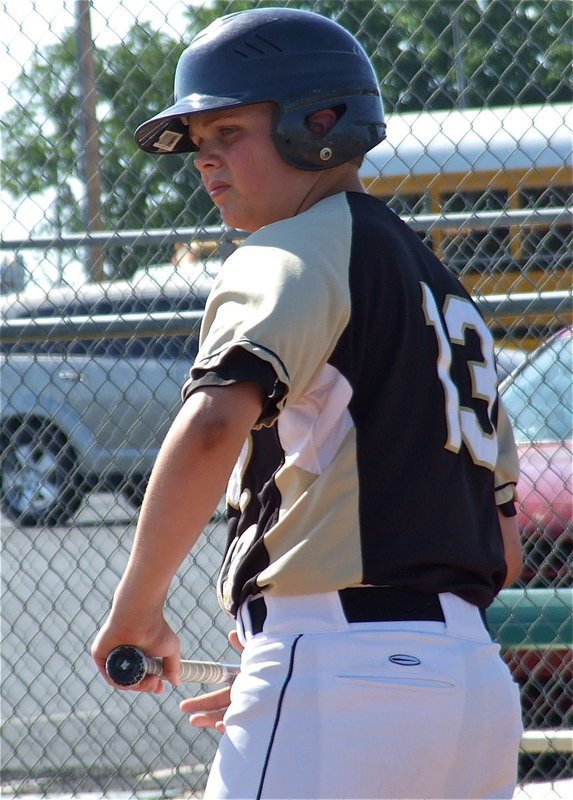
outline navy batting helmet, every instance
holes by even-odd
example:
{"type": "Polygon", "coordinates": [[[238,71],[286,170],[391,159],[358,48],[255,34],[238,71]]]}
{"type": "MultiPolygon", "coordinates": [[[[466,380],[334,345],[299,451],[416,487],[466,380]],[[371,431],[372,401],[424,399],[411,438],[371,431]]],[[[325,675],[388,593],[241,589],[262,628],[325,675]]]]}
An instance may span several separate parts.
{"type": "Polygon", "coordinates": [[[385,138],[384,114],[377,80],[370,62],[363,49],[352,35],[335,22],[312,12],[283,8],[261,8],[229,14],[214,22],[196,36],[180,57],[175,74],[174,104],[141,125],[135,135],[138,146],[149,153],[162,154],[186,153],[196,150],[180,117],[203,111],[223,109],[269,101],[276,104],[273,137],[278,151],[287,163],[304,170],[321,170],[337,166],[365,153],[385,138]],[[337,121],[327,134],[319,137],[312,133],[306,122],[310,114],[326,108],[336,109],[337,121]]]}

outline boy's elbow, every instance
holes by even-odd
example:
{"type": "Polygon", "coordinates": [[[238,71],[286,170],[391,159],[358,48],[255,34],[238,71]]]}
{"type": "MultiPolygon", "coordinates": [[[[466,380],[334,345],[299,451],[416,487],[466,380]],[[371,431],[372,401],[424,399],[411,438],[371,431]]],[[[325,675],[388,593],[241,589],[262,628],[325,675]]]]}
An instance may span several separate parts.
{"type": "Polygon", "coordinates": [[[517,580],[521,574],[523,567],[523,557],[518,525],[516,516],[511,517],[507,517],[498,512],[499,521],[502,534],[504,553],[507,571],[504,586],[508,586],[517,580]]]}
{"type": "Polygon", "coordinates": [[[208,453],[225,447],[229,444],[230,440],[234,440],[234,421],[230,414],[225,412],[221,413],[210,413],[198,419],[195,428],[195,446],[200,448],[203,452],[208,453]]]}
{"type": "Polygon", "coordinates": [[[208,453],[229,447],[234,448],[242,444],[255,423],[261,409],[260,390],[253,384],[242,383],[224,387],[211,387],[195,392],[187,399],[179,416],[179,424],[182,428],[182,435],[188,444],[192,440],[194,449],[204,453],[208,453]]]}
{"type": "Polygon", "coordinates": [[[506,560],[507,572],[504,584],[504,588],[514,583],[520,577],[523,567],[523,559],[520,554],[509,559],[506,553],[506,560]]]}

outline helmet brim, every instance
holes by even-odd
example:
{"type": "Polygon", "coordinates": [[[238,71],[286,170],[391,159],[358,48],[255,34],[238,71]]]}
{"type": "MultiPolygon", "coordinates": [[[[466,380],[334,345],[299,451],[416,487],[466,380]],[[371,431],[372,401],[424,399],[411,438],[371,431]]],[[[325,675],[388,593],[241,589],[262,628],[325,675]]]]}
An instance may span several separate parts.
{"type": "Polygon", "coordinates": [[[135,134],[136,143],[144,151],[154,154],[173,154],[189,152],[194,152],[196,149],[190,140],[187,127],[182,120],[182,117],[208,110],[217,110],[242,105],[241,99],[230,97],[214,97],[209,95],[193,94],[180,100],[143,123],[136,129],[135,134]]]}

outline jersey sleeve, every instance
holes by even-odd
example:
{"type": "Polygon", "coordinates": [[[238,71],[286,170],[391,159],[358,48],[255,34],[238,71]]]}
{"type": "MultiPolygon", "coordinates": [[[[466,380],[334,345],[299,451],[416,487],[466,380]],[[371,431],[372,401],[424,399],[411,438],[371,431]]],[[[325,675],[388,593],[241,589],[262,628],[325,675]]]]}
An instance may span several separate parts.
{"type": "Polygon", "coordinates": [[[337,206],[329,211],[328,204],[326,211],[317,207],[302,215],[276,223],[254,234],[225,262],[207,302],[201,330],[199,352],[183,390],[184,398],[200,386],[255,379],[262,387],[267,398],[260,424],[271,425],[281,409],[300,398],[316,373],[326,362],[349,319],[348,268],[351,230],[344,230],[344,215],[337,206]]]}
{"type": "Polygon", "coordinates": [[[500,397],[498,409],[497,434],[498,440],[498,454],[495,472],[495,493],[496,505],[500,507],[516,501],[516,487],[519,477],[519,464],[517,450],[512,427],[500,397]]]}

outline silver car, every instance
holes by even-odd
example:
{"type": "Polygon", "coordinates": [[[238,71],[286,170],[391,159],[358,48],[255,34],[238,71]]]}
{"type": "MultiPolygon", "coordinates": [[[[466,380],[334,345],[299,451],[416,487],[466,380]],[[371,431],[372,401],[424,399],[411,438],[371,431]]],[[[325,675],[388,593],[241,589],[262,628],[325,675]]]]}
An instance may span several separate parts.
{"type": "Polygon", "coordinates": [[[3,298],[1,312],[4,331],[16,320],[28,319],[30,329],[41,326],[49,330],[51,322],[72,326],[72,333],[58,338],[48,333],[40,342],[16,341],[4,336],[0,361],[0,502],[2,511],[21,526],[63,523],[78,509],[86,493],[98,487],[121,491],[137,507],[141,502],[147,480],[164,435],[179,406],[181,388],[197,350],[197,323],[186,318],[200,317],[207,291],[194,291],[187,281],[173,278],[160,287],[152,280],[141,280],[134,284],[122,281],[87,285],[78,290],[58,289],[36,296],[3,298]],[[163,317],[167,324],[175,312],[184,317],[177,336],[165,336],[160,327],[152,335],[136,336],[142,320],[163,317]],[[94,338],[73,338],[73,325],[80,325],[82,318],[92,324],[94,338]],[[107,319],[124,326],[120,336],[97,332],[96,327],[104,328],[107,319]]]}

